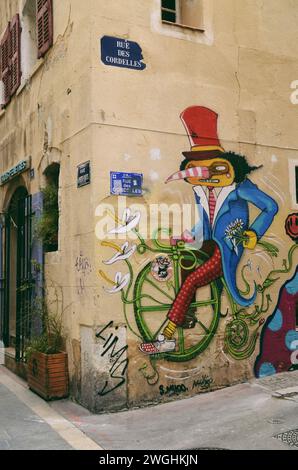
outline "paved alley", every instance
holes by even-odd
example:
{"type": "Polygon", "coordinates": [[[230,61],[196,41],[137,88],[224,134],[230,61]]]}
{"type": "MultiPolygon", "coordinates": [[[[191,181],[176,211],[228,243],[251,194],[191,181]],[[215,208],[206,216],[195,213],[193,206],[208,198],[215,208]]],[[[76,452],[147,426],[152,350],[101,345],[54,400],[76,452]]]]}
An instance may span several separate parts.
{"type": "Polygon", "coordinates": [[[283,450],[298,450],[298,371],[281,374],[186,399],[147,408],[109,414],[93,415],[80,406],[68,400],[47,403],[29,390],[26,383],[9,372],[4,367],[0,368],[0,449],[58,449],[152,450],[164,449],[168,450],[210,448],[238,450],[252,449],[283,450]]]}

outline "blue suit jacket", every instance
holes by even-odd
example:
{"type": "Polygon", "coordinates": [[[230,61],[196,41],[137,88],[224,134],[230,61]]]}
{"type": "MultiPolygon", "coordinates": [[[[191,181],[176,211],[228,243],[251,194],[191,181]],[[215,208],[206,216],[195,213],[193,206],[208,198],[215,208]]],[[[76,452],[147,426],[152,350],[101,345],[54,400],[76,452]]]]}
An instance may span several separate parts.
{"type": "Polygon", "coordinates": [[[277,203],[248,179],[245,179],[228,195],[218,213],[214,222],[213,227],[211,227],[206,211],[202,207],[200,198],[196,193],[196,201],[198,208],[202,220],[192,230],[193,235],[203,228],[203,240],[214,240],[218,245],[221,251],[224,277],[231,294],[234,298],[235,302],[242,306],[249,306],[254,302],[256,295],[256,291],[251,298],[244,298],[240,293],[237,287],[236,277],[237,273],[237,268],[244,250],[242,242],[237,247],[236,251],[231,240],[227,236],[226,229],[238,219],[243,223],[243,227],[241,231],[248,230],[253,230],[259,239],[263,236],[270,226],[278,209],[277,203]],[[252,223],[249,221],[249,212],[248,203],[252,204],[262,211],[252,223]]]}

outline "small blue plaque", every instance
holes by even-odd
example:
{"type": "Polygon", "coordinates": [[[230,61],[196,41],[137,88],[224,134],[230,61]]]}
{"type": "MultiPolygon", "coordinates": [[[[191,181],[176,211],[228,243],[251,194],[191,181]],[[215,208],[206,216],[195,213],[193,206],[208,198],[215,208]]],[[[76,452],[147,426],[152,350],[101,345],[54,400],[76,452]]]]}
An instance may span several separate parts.
{"type": "Polygon", "coordinates": [[[112,195],[125,196],[141,196],[142,194],[143,175],[136,173],[110,172],[110,191],[112,195]]]}
{"type": "Polygon", "coordinates": [[[106,65],[119,67],[132,69],[137,70],[144,70],[147,65],[142,62],[143,58],[142,51],[141,47],[135,42],[124,39],[113,37],[107,36],[101,37],[101,58],[102,62],[106,65]]]}

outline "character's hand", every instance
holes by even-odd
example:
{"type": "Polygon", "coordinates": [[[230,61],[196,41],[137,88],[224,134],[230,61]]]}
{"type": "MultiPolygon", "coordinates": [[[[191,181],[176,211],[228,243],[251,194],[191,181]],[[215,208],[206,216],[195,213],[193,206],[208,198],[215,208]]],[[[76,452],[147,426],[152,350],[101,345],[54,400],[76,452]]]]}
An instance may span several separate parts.
{"type": "Polygon", "coordinates": [[[252,250],[256,247],[258,239],[257,240],[257,236],[255,232],[251,230],[248,230],[243,232],[243,235],[247,238],[243,243],[244,248],[247,248],[252,250]]]}
{"type": "Polygon", "coordinates": [[[185,230],[182,235],[182,240],[187,243],[194,243],[195,239],[190,231],[186,230],[185,230]]]}
{"type": "Polygon", "coordinates": [[[170,238],[170,242],[171,246],[176,246],[178,242],[179,241],[183,241],[186,243],[194,243],[195,239],[191,233],[191,232],[187,230],[186,229],[180,237],[172,237],[170,238]]]}

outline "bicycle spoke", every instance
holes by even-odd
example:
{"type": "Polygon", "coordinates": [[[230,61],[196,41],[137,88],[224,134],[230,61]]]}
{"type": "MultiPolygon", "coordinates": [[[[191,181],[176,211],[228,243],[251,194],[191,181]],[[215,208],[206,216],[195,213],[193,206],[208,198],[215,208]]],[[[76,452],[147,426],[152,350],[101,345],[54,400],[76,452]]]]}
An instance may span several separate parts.
{"type": "Polygon", "coordinates": [[[185,350],[184,341],[184,335],[183,330],[182,328],[178,328],[178,339],[179,349],[179,353],[184,354],[185,350]]]}
{"type": "Polygon", "coordinates": [[[165,305],[149,306],[142,306],[138,308],[138,311],[142,313],[145,312],[156,312],[170,310],[171,306],[171,304],[168,305],[164,304],[165,305]]]}
{"type": "Polygon", "coordinates": [[[210,330],[199,320],[197,320],[198,324],[202,327],[207,334],[211,333],[210,332],[210,330]]]}
{"type": "Polygon", "coordinates": [[[147,277],[146,276],[145,281],[146,281],[150,284],[161,293],[165,296],[172,301],[174,301],[174,298],[173,298],[168,294],[165,292],[160,288],[152,281],[147,277]]]}
{"type": "Polygon", "coordinates": [[[217,303],[217,300],[215,299],[211,299],[213,300],[200,301],[191,303],[190,306],[190,307],[194,308],[195,307],[200,307],[205,306],[212,305],[217,303]]]}

